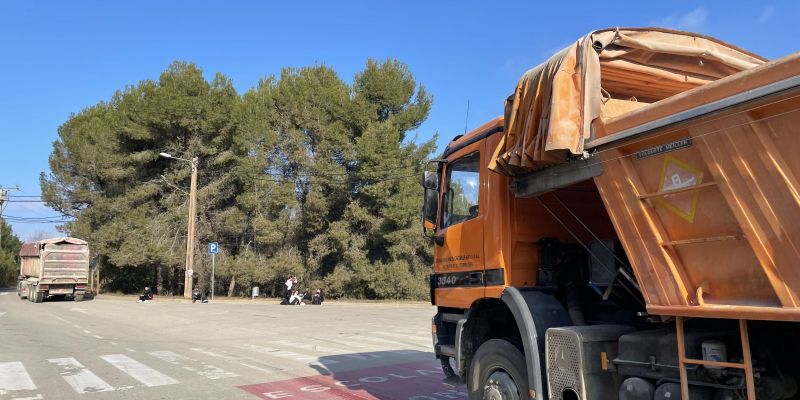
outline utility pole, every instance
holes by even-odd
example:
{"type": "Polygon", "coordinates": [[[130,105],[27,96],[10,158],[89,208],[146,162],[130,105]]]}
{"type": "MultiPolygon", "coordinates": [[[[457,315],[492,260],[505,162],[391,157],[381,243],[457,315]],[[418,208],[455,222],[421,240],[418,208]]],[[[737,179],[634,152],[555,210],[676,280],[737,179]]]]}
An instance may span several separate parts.
{"type": "Polygon", "coordinates": [[[191,160],[173,156],[169,153],[161,152],[159,156],[165,158],[183,161],[191,163],[191,179],[189,197],[189,205],[187,235],[187,244],[184,289],[184,298],[191,299],[193,286],[192,278],[193,270],[195,225],[196,215],[196,192],[198,168],[198,157],[193,157],[191,160]]]}
{"type": "Polygon", "coordinates": [[[192,291],[193,281],[189,271],[193,271],[194,245],[196,210],[196,193],[198,166],[198,158],[194,156],[191,160],[191,178],[189,200],[189,211],[188,222],[187,243],[186,266],[184,293],[184,298],[190,299],[192,295],[192,291]]]}
{"type": "MultiPolygon", "coordinates": [[[[8,193],[8,189],[4,188],[0,188],[0,222],[2,222],[2,215],[4,211],[6,205],[6,201],[8,193]]],[[[0,225],[0,249],[2,249],[2,228],[0,225]]]]}
{"type": "MultiPolygon", "coordinates": [[[[8,194],[10,189],[20,190],[18,186],[14,187],[0,187],[0,221],[2,221],[2,215],[8,202],[8,194]]],[[[0,248],[2,248],[2,229],[0,229],[0,248]]]]}

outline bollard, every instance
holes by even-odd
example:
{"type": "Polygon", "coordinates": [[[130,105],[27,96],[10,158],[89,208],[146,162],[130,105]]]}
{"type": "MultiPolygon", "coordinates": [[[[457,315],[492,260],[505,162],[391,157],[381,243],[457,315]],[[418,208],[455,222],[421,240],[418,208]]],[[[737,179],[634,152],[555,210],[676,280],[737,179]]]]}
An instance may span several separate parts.
{"type": "Polygon", "coordinates": [[[257,297],[259,296],[259,286],[258,288],[257,286],[252,288],[252,296],[251,300],[253,300],[257,297]]]}

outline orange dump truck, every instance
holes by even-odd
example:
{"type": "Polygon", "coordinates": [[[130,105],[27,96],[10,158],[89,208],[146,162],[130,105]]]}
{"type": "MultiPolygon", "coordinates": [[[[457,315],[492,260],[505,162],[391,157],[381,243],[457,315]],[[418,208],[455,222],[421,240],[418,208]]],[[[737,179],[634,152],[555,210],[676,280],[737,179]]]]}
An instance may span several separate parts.
{"type": "Polygon", "coordinates": [[[68,237],[60,237],[24,243],[21,247],[20,254],[20,273],[18,287],[18,294],[20,298],[25,298],[39,304],[50,296],[57,296],[70,297],[77,301],[83,301],[88,280],[89,268],[89,251],[87,242],[80,239],[68,237]]]}
{"type": "Polygon", "coordinates": [[[433,320],[434,348],[450,385],[466,384],[470,399],[633,400],[769,400],[800,399],[800,95],[800,53],[772,62],[711,37],[663,29],[617,29],[594,31],[524,75],[507,101],[504,115],[450,142],[440,159],[432,160],[425,174],[424,231],[434,244],[435,262],[431,280],[431,299],[438,311],[433,320]]]}

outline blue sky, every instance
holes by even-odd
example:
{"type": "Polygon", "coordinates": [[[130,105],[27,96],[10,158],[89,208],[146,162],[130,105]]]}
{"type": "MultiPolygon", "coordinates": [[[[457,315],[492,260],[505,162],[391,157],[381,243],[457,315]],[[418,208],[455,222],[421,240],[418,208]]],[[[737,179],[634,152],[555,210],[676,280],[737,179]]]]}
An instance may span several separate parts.
{"type": "MultiPolygon", "coordinates": [[[[230,77],[241,93],[257,83],[259,78],[279,73],[282,67],[324,64],[334,68],[348,83],[369,58],[396,58],[408,65],[417,78],[435,97],[431,115],[416,134],[425,140],[438,130],[440,150],[453,135],[464,131],[466,104],[470,100],[469,127],[474,127],[502,112],[503,101],[523,72],[588,31],[611,26],[663,26],[709,34],[773,59],[798,50],[800,2],[738,2],[725,1],[691,2],[619,1],[582,4],[578,2],[401,1],[387,2],[345,1],[226,2],[196,1],[0,1],[0,122],[0,186],[20,185],[19,195],[39,195],[38,174],[48,169],[47,160],[59,126],[73,113],[108,98],[117,90],[144,79],[154,79],[175,59],[197,63],[209,78],[219,71],[230,77]]],[[[25,217],[46,217],[56,214],[39,203],[10,203],[4,214],[25,217]]],[[[14,224],[14,229],[23,240],[41,231],[56,233],[53,224],[14,224]]]]}

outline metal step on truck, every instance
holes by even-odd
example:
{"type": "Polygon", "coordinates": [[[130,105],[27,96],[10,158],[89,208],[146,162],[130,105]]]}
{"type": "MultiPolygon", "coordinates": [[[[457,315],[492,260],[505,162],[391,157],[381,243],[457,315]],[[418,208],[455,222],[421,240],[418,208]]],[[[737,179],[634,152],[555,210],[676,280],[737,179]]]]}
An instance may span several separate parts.
{"type": "Polygon", "coordinates": [[[35,303],[40,303],[49,297],[56,296],[68,297],[78,301],[83,301],[88,280],[89,268],[89,250],[87,242],[80,239],[68,237],[62,237],[23,243],[20,252],[20,273],[18,285],[18,296],[22,299],[26,298],[35,303]]]}
{"type": "Polygon", "coordinates": [[[450,385],[465,385],[470,399],[601,400],[800,400],[800,65],[800,53],[771,61],[708,36],[668,30],[615,28],[591,32],[523,76],[505,104],[505,114],[467,134],[454,137],[439,159],[430,161],[424,176],[423,231],[435,247],[430,299],[438,310],[432,321],[433,347],[450,385]]]}

